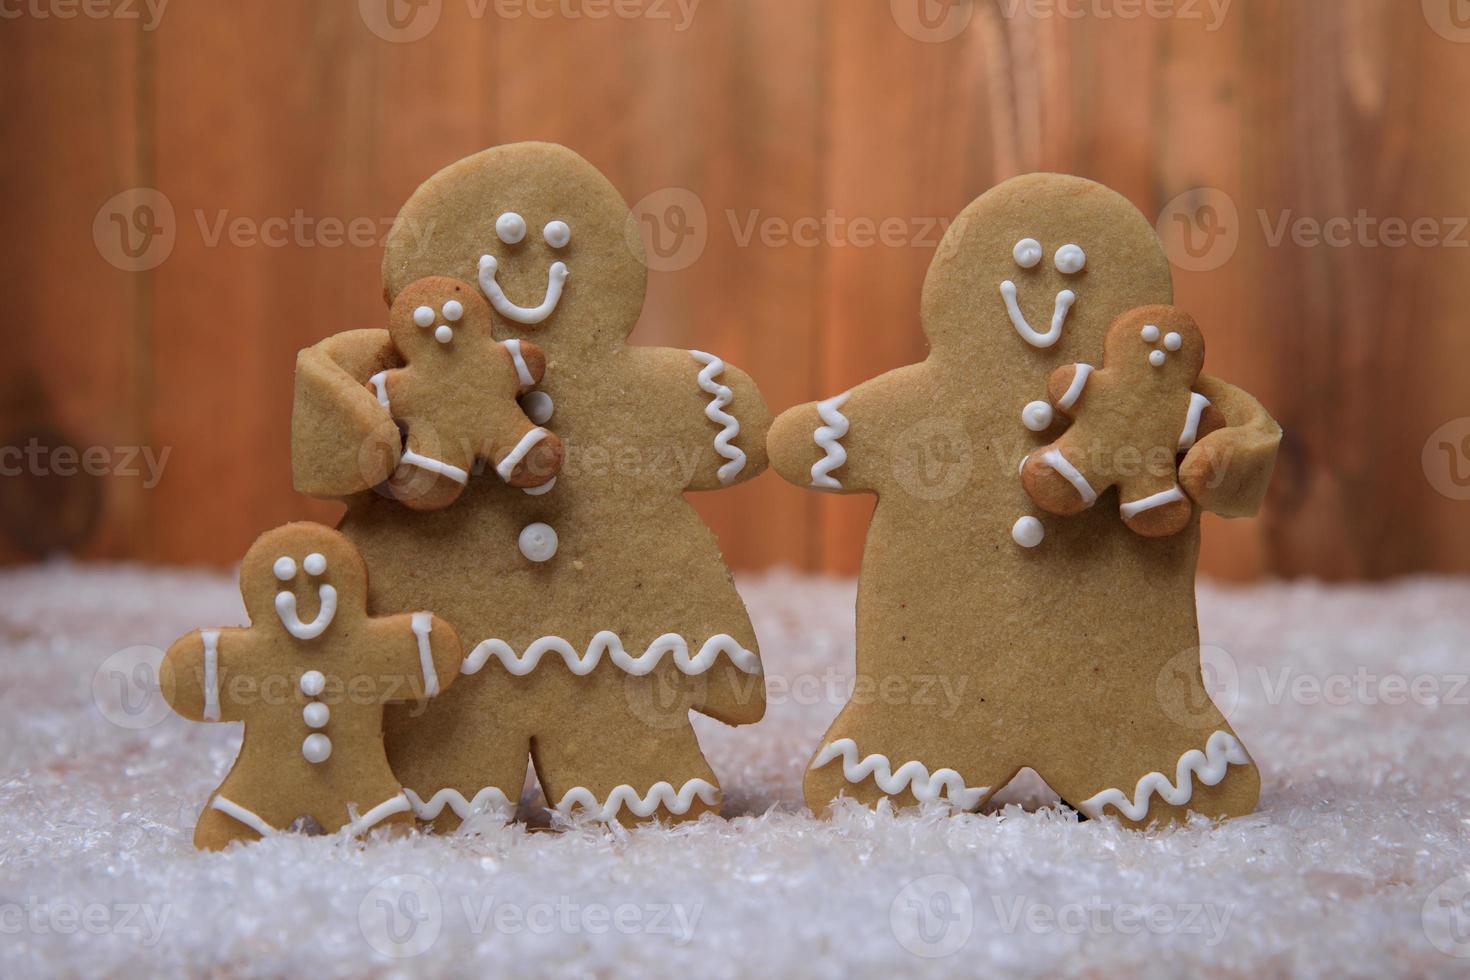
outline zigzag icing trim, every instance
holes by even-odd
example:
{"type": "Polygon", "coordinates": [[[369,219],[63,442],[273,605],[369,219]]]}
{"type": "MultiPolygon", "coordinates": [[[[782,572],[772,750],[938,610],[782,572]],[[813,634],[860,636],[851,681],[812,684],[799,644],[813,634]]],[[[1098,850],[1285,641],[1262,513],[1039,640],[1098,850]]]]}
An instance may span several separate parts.
{"type": "Polygon", "coordinates": [[[894,771],[888,758],[881,754],[873,754],[861,759],[856,742],[848,737],[834,741],[824,747],[811,764],[811,769],[821,768],[840,756],[842,760],[844,777],[849,783],[858,784],[871,777],[879,788],[887,795],[898,795],[906,789],[921,803],[931,803],[943,798],[953,805],[965,810],[975,809],[990,792],[989,787],[968,787],[955,769],[943,768],[931,774],[926,766],[918,761],[906,762],[894,771]]]}
{"type": "Polygon", "coordinates": [[[830,474],[845,464],[848,456],[840,441],[848,434],[850,427],[849,421],[840,410],[850,396],[850,391],[818,403],[817,407],[820,418],[825,424],[814,431],[813,440],[825,453],[824,458],[813,465],[811,471],[813,487],[828,489],[842,489],[842,483],[830,474]]]}
{"type": "Polygon", "coordinates": [[[714,380],[725,370],[726,363],[715,355],[696,350],[690,352],[696,360],[706,365],[698,374],[698,383],[701,389],[711,396],[711,401],[704,411],[708,419],[723,427],[716,436],[714,442],[717,453],[730,461],[719,467],[718,476],[722,484],[728,485],[734,480],[745,466],[747,458],[743,450],[731,444],[733,439],[740,434],[740,425],[737,419],[724,410],[734,401],[732,389],[714,380]]]}
{"type": "Polygon", "coordinates": [[[1224,779],[1230,764],[1247,765],[1252,761],[1239,740],[1229,732],[1218,731],[1210,736],[1205,751],[1190,750],[1179,759],[1174,784],[1161,772],[1151,772],[1138,781],[1132,800],[1121,790],[1114,788],[1106,789],[1078,805],[1078,809],[1090,817],[1100,817],[1105,806],[1113,806],[1130,821],[1139,822],[1146,817],[1154,793],[1169,805],[1183,806],[1191,800],[1193,793],[1193,781],[1196,777],[1203,786],[1215,786],[1224,779]]]}
{"type": "Polygon", "coordinates": [[[426,802],[412,790],[405,789],[404,793],[411,804],[417,819],[427,821],[436,819],[447,805],[461,820],[469,818],[473,813],[513,809],[513,804],[501,790],[495,787],[484,787],[471,799],[467,799],[459,791],[452,788],[444,788],[433,794],[426,802]]]}
{"type": "Polygon", "coordinates": [[[562,814],[569,817],[578,807],[595,812],[600,820],[609,821],[616,819],[620,810],[625,807],[638,818],[649,818],[661,805],[673,815],[682,815],[688,812],[696,797],[709,806],[717,805],[719,798],[718,787],[702,778],[689,779],[676,793],[672,783],[665,781],[656,782],[644,797],[635,788],[627,784],[619,785],[612,790],[605,803],[599,802],[591,791],[583,787],[574,787],[566,793],[555,808],[562,814]]]}
{"type": "Polygon", "coordinates": [[[665,657],[671,654],[677,667],[686,675],[702,674],[710,668],[721,653],[725,653],[739,670],[753,675],[761,670],[759,657],[725,633],[709,637],[697,654],[691,656],[687,642],[679,634],[667,633],[653,641],[641,655],[635,657],[627,653],[619,637],[611,631],[601,631],[594,636],[585,653],[580,655],[568,641],[556,636],[543,637],[533,642],[520,657],[503,639],[488,639],[482,642],[463,660],[461,674],[476,674],[491,657],[498,659],[508,672],[516,676],[524,676],[534,671],[546,653],[554,653],[560,656],[569,670],[580,677],[590,674],[606,655],[622,670],[635,676],[644,676],[653,671],[665,657]]]}

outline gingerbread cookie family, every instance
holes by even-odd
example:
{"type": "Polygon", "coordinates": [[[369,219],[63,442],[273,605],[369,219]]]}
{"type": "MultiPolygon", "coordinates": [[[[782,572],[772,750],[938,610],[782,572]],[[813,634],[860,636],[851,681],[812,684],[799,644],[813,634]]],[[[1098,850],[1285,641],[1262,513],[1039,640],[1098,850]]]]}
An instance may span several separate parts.
{"type": "Polygon", "coordinates": [[[263,534],[245,555],[240,570],[241,592],[252,624],[246,628],[196,630],[170,646],[160,668],[160,688],[178,714],[197,721],[244,721],[245,735],[238,759],[202,814],[193,839],[201,849],[219,849],[236,840],[252,840],[283,830],[361,833],[383,824],[412,822],[412,806],[390,767],[381,734],[384,705],[394,701],[419,701],[436,696],[456,679],[463,653],[452,626],[423,610],[384,618],[366,614],[368,575],[358,551],[341,534],[318,524],[291,524],[263,534]]]}
{"type": "MultiPolygon", "coordinates": [[[[612,820],[688,818],[719,807],[718,780],[701,753],[688,713],[693,709],[730,724],[752,724],[764,713],[764,685],[754,632],[712,535],[682,495],[687,491],[718,490],[752,478],[763,470],[769,413],[750,377],[710,353],[627,345],[641,311],[647,271],[628,207],[606,178],[578,155],[559,146],[532,143],[497,147],[452,165],[423,183],[400,212],[384,258],[384,289],[396,315],[427,306],[426,326],[339,334],[300,354],[292,457],[298,490],[348,501],[341,529],[373,567],[368,606],[379,615],[430,607],[456,626],[470,648],[459,682],[422,712],[389,711],[388,756],[420,818],[443,828],[519,800],[529,759],[549,803],[563,812],[588,811],[612,820]],[[403,351],[399,334],[424,347],[448,318],[439,297],[419,298],[422,282],[477,284],[494,340],[513,349],[544,352],[545,377],[521,402],[531,422],[557,433],[566,450],[556,479],[518,482],[499,472],[470,477],[448,507],[417,510],[370,488],[389,474],[393,451],[365,450],[401,410],[393,370],[420,355],[403,351]],[[370,380],[386,370],[387,407],[376,396],[370,380]]],[[[473,378],[438,376],[434,383],[445,400],[474,389],[473,378]]],[[[462,417],[433,427],[448,431],[475,426],[462,417]]],[[[506,427],[489,458],[522,430],[506,427]]]]}
{"type": "Polygon", "coordinates": [[[1124,198],[1099,184],[1063,175],[1030,175],[1000,185],[970,205],[948,231],[925,281],[921,314],[930,356],[825,401],[797,407],[777,418],[768,437],[772,466],[794,484],[828,492],[878,494],[860,580],[857,617],[859,674],[870,680],[923,674],[965,679],[957,709],[942,717],[922,705],[849,703],[817,748],[806,775],[806,801],[817,810],[839,796],[904,804],[943,800],[966,810],[980,807],[1024,767],[1034,767],[1067,802],[1089,817],[1113,814],[1133,826],[1250,812],[1259,794],[1258,770],[1202,684],[1194,592],[1199,507],[1230,516],[1254,513],[1264,494],[1281,432],[1249,395],[1199,371],[1204,345],[1188,316],[1171,308],[1170,269],[1153,229],[1124,198]],[[943,460],[948,471],[936,487],[923,451],[936,431],[964,450],[943,460]]]}

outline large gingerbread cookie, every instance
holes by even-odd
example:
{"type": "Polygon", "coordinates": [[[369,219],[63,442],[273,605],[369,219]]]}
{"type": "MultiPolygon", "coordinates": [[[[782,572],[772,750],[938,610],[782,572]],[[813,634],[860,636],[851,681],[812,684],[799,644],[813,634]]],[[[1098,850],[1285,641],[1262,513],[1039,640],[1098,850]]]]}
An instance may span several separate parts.
{"type": "Polygon", "coordinates": [[[194,840],[204,850],[287,830],[363,832],[382,824],[411,822],[411,803],[391,770],[383,743],[384,704],[433,698],[455,681],[463,653],[458,636],[447,623],[424,611],[386,617],[367,616],[368,573],[358,552],[341,534],[318,524],[293,523],[262,534],[240,563],[241,590],[251,622],[250,627],[195,630],[172,645],[160,667],[160,687],[176,712],[196,721],[244,722],[245,738],[238,759],[201,814],[194,840]]]}
{"type": "MultiPolygon", "coordinates": [[[[1067,365],[1097,362],[1109,326],[1126,311],[1172,301],[1169,264],[1149,224],[1127,200],[1101,185],[1066,175],[1033,175],[1010,180],[974,201],[950,228],[926,277],[921,319],[932,350],[924,362],[895,370],[826,401],[793,408],[775,421],[768,441],[774,467],[792,483],[829,491],[878,494],[863,563],[857,613],[858,670],[868,690],[921,676],[947,678],[953,700],[937,707],[926,699],[868,698],[845,707],[818,748],[806,776],[806,799],[815,810],[841,795],[906,804],[937,799],[975,810],[1025,766],[1035,767],[1064,800],[1088,816],[1112,814],[1133,825],[1181,820],[1189,810],[1219,817],[1252,810],[1259,794],[1258,770],[1202,685],[1193,583],[1199,542],[1197,514],[1172,537],[1144,538],[1124,525],[1115,489],[1076,516],[1055,517],[1037,508],[1022,488],[1021,461],[1061,436],[1067,423],[1044,403],[1049,375],[1067,365]]],[[[1253,398],[1204,374],[1193,387],[1220,411],[1224,427],[1199,440],[1184,461],[1181,482],[1199,506],[1229,515],[1255,512],[1273,464],[1280,430],[1253,398]]]]}
{"type": "Polygon", "coordinates": [[[682,496],[689,491],[722,489],[763,471],[769,414],[754,383],[735,367],[703,352],[630,346],[626,338],[639,319],[647,279],[644,257],[628,207],[606,178],[577,154],[556,145],[529,143],[494,148],[449,166],[420,186],[399,215],[384,260],[385,294],[390,303],[415,281],[439,275],[476,283],[490,307],[496,340],[533,342],[546,356],[546,377],[522,402],[533,421],[560,435],[566,455],[555,485],[522,489],[487,474],[471,477],[460,499],[441,511],[420,514],[378,494],[360,494],[360,452],[334,448],[339,438],[366,440],[384,421],[358,394],[362,381],[393,363],[386,334],[372,330],[341,334],[301,354],[293,448],[300,490],[351,499],[342,530],[374,565],[370,607],[377,613],[432,607],[457,627],[470,649],[461,681],[420,716],[389,714],[389,753],[422,818],[452,827],[473,812],[518,799],[530,758],[548,801],[562,811],[588,810],[610,819],[685,818],[720,806],[718,782],[700,750],[688,713],[696,710],[730,724],[751,724],[764,714],[764,684],[753,630],[712,534],[682,496]]]}

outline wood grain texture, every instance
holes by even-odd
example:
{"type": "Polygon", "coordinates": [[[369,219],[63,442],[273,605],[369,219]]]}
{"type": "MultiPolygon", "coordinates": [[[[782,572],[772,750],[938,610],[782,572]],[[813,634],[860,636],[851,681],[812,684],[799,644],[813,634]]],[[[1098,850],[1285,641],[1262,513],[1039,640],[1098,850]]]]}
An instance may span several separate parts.
{"type": "MultiPolygon", "coordinates": [[[[13,97],[0,118],[0,270],[12,357],[0,381],[0,444],[168,450],[161,483],[123,474],[59,476],[51,470],[0,476],[0,561],[54,551],[150,561],[232,563],[261,530],[300,516],[331,520],[337,508],[292,493],[286,452],[294,352],[331,331],[383,323],[378,267],[386,224],[417,183],[450,161],[493,143],[536,138],[568,143],[605,171],[668,247],[656,260],[637,342],[712,350],[753,373],[774,409],[833,393],[923,355],[918,292],[944,222],[996,181],[1030,170],[1065,170],[1110,183],[1161,223],[1171,249],[1201,246],[1206,260],[1177,263],[1176,290],[1210,337],[1209,370],[1255,392],[1288,432],[1268,509],[1257,521],[1206,521],[1205,570],[1238,580],[1267,574],[1363,577],[1470,568],[1470,421],[1470,397],[1459,373],[1468,356],[1470,131],[1458,94],[1470,84],[1470,32],[1387,0],[1236,0],[1217,24],[1207,4],[1175,18],[1062,17],[1049,2],[769,0],[633,8],[639,16],[533,16],[530,7],[482,2],[262,3],[169,5],[156,29],[114,19],[23,17],[0,24],[0,77],[13,97]],[[153,187],[172,209],[172,250],[161,264],[133,272],[155,199],[115,194],[153,187]],[[1423,223],[1431,243],[1384,244],[1395,223],[1423,223]]],[[[846,573],[859,561],[870,501],[820,498],[768,477],[733,491],[695,497],[737,568],[785,563],[846,573]]]]}

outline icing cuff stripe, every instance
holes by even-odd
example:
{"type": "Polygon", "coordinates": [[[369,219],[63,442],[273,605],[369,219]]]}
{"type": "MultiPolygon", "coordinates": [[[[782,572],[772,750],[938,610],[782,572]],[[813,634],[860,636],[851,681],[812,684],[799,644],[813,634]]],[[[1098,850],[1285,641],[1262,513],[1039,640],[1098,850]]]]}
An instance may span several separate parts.
{"type": "Polygon", "coordinates": [[[220,634],[219,630],[201,630],[201,637],[203,644],[204,675],[203,682],[204,704],[202,717],[209,721],[218,721],[220,717],[218,673],[218,642],[220,634]]]}
{"type": "Polygon", "coordinates": [[[432,627],[432,614],[427,612],[414,612],[411,619],[411,628],[416,638],[426,696],[432,697],[438,694],[440,689],[433,659],[430,638],[432,627]]]}
{"type": "Polygon", "coordinates": [[[467,484],[469,476],[465,470],[421,454],[405,449],[400,458],[400,464],[409,465],[450,479],[462,485],[467,484]]]}
{"type": "Polygon", "coordinates": [[[496,470],[503,480],[509,480],[515,469],[537,444],[546,438],[549,434],[548,430],[540,427],[536,427],[527,432],[505,458],[496,466],[496,470]]]}
{"type": "Polygon", "coordinates": [[[1100,817],[1107,806],[1113,806],[1130,821],[1140,822],[1148,815],[1152,795],[1157,794],[1166,803],[1173,806],[1184,806],[1192,799],[1194,778],[1205,786],[1215,786],[1224,779],[1230,765],[1248,765],[1252,760],[1238,739],[1229,732],[1218,731],[1210,736],[1205,751],[1190,750],[1179,759],[1173,784],[1162,772],[1151,772],[1138,781],[1132,801],[1122,791],[1113,787],[1101,792],[1078,805],[1078,809],[1090,817],[1100,817]]]}
{"type": "Polygon", "coordinates": [[[1097,501],[1097,494],[1085,478],[1063,455],[1059,450],[1051,450],[1043,454],[1042,459],[1073,486],[1079,494],[1085,506],[1090,507],[1097,501]]]}
{"type": "Polygon", "coordinates": [[[562,814],[569,817],[577,807],[595,811],[599,819],[609,821],[616,819],[621,809],[625,807],[638,818],[649,818],[661,805],[673,815],[687,814],[696,796],[708,806],[717,806],[719,799],[718,787],[701,777],[688,780],[676,793],[672,783],[665,781],[656,782],[645,796],[640,797],[636,789],[626,784],[620,785],[612,790],[605,803],[600,803],[591,791],[582,787],[575,787],[566,793],[555,808],[562,814]]]}
{"type": "Polygon", "coordinates": [[[1120,506],[1120,512],[1125,519],[1130,519],[1149,510],[1155,509],[1175,502],[1184,499],[1184,495],[1180,487],[1176,486],[1171,489],[1120,506]]]}
{"type": "Polygon", "coordinates": [[[1067,391],[1057,403],[1062,410],[1070,410],[1079,400],[1089,380],[1093,369],[1091,365],[1085,364],[1077,364],[1072,382],[1067,391]]]}
{"type": "Polygon", "coordinates": [[[523,357],[520,339],[512,339],[503,342],[503,345],[511,355],[519,382],[524,387],[534,386],[535,381],[523,357]]]}
{"type": "Polygon", "coordinates": [[[951,804],[966,810],[976,808],[990,792],[988,787],[967,787],[961,775],[954,769],[942,768],[931,774],[925,765],[917,760],[907,762],[894,771],[887,756],[874,754],[861,758],[856,742],[848,737],[834,741],[824,747],[811,764],[811,769],[820,769],[839,757],[842,759],[843,776],[849,783],[858,784],[871,777],[884,793],[891,796],[900,794],[907,788],[920,803],[932,803],[944,798],[951,804]]]}
{"type": "Polygon", "coordinates": [[[840,441],[851,431],[849,421],[840,410],[850,397],[851,392],[847,392],[817,404],[819,416],[825,424],[814,431],[814,441],[825,453],[824,458],[812,466],[812,486],[827,489],[842,489],[841,481],[830,475],[845,464],[848,456],[840,441]]]}
{"type": "Polygon", "coordinates": [[[1178,448],[1182,452],[1187,451],[1193,447],[1197,440],[1199,427],[1204,410],[1211,405],[1209,399],[1199,393],[1191,392],[1191,401],[1185,426],[1181,435],[1178,448]]]}
{"type": "Polygon", "coordinates": [[[412,811],[412,805],[405,793],[401,793],[371,809],[360,817],[352,821],[344,828],[350,836],[356,836],[366,832],[391,815],[412,811]]]}
{"type": "Polygon", "coordinates": [[[753,675],[761,670],[758,654],[744,648],[728,634],[718,634],[708,639],[696,655],[691,656],[687,642],[679,634],[665,634],[651,643],[645,652],[636,658],[627,653],[619,637],[611,631],[601,631],[595,635],[584,654],[580,656],[572,645],[560,637],[549,636],[535,640],[520,657],[503,639],[488,639],[482,642],[464,659],[461,674],[475,674],[494,656],[511,675],[524,676],[534,671],[546,653],[558,654],[572,673],[582,677],[591,674],[606,654],[617,667],[634,676],[643,676],[653,671],[667,655],[672,655],[677,668],[687,675],[701,674],[709,670],[721,653],[725,653],[739,670],[753,675]]]}
{"type": "Polygon", "coordinates": [[[263,837],[269,837],[275,830],[255,813],[225,798],[217,793],[210,804],[210,808],[223,813],[240,823],[250,828],[263,837]]]}
{"type": "Polygon", "coordinates": [[[701,389],[711,396],[711,400],[705,411],[706,417],[723,428],[714,439],[716,453],[730,461],[719,467],[718,476],[722,484],[729,485],[743,469],[747,460],[746,453],[731,443],[740,433],[739,421],[725,410],[733,402],[733,391],[727,386],[714,380],[725,371],[726,364],[722,359],[702,351],[691,351],[692,356],[698,361],[706,365],[698,374],[698,383],[701,389]]]}

